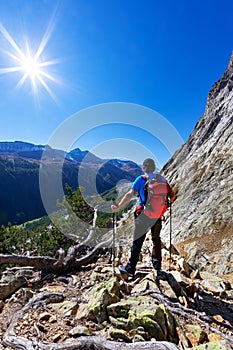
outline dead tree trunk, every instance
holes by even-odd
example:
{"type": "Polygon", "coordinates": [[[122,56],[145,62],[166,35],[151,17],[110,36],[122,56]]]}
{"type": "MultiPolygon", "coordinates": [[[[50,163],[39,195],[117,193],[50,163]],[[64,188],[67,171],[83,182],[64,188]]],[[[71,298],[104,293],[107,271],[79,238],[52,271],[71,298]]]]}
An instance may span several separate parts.
{"type": "Polygon", "coordinates": [[[60,248],[58,251],[58,259],[46,256],[30,256],[10,254],[6,255],[0,253],[0,265],[6,264],[10,264],[24,266],[30,266],[42,271],[51,273],[60,274],[76,270],[82,266],[92,262],[98,254],[101,248],[105,247],[109,247],[112,243],[112,237],[106,240],[99,243],[91,250],[85,255],[78,258],[78,253],[86,247],[88,247],[93,238],[96,229],[97,209],[95,209],[95,213],[92,227],[89,232],[88,236],[83,242],[70,247],[67,252],[66,257],[64,250],[60,248]]]}

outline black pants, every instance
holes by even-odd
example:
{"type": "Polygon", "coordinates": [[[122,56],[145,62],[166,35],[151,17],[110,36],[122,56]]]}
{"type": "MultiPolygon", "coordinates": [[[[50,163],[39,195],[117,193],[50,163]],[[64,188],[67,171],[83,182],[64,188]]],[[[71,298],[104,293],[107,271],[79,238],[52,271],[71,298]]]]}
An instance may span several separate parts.
{"type": "Polygon", "coordinates": [[[133,243],[131,249],[131,254],[128,262],[126,266],[126,270],[130,273],[134,274],[135,272],[136,266],[139,259],[140,252],[147,233],[149,229],[151,229],[152,241],[153,245],[152,254],[152,260],[154,264],[156,261],[157,270],[161,269],[162,256],[161,251],[161,244],[160,233],[162,226],[161,219],[151,219],[145,216],[143,212],[135,219],[135,225],[133,243]]]}

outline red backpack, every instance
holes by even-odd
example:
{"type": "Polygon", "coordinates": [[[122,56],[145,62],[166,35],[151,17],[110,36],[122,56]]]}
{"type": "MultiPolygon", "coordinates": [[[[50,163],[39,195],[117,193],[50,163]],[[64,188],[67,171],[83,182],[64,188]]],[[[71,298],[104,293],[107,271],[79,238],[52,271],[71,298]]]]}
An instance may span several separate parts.
{"type": "Polygon", "coordinates": [[[170,187],[168,183],[163,181],[161,177],[158,173],[155,178],[149,179],[144,175],[141,176],[146,180],[145,188],[144,186],[146,201],[144,208],[144,213],[147,217],[152,218],[161,218],[164,214],[166,211],[168,207],[168,196],[170,192],[170,187]]]}

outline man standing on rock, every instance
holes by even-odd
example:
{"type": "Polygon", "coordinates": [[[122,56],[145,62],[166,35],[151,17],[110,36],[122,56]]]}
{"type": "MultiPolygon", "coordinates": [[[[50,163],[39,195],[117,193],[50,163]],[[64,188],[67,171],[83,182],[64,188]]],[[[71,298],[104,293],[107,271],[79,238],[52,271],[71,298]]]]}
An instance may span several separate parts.
{"type": "Polygon", "coordinates": [[[133,183],[131,189],[127,192],[118,205],[113,204],[111,207],[114,212],[119,210],[129,203],[133,196],[137,193],[138,197],[139,197],[135,212],[135,226],[130,258],[126,266],[120,265],[119,269],[122,274],[133,277],[135,273],[137,263],[139,259],[140,252],[147,233],[150,228],[151,231],[153,247],[152,252],[152,263],[154,268],[157,272],[157,278],[161,277],[161,268],[162,258],[160,232],[162,227],[161,219],[167,207],[168,199],[170,203],[175,199],[175,195],[168,184],[166,179],[162,176],[155,172],[156,167],[153,159],[149,158],[144,160],[142,168],[144,175],[138,176],[133,183]],[[150,195],[154,189],[155,193],[150,195]],[[150,198],[150,204],[149,201],[149,196],[150,198]]]}

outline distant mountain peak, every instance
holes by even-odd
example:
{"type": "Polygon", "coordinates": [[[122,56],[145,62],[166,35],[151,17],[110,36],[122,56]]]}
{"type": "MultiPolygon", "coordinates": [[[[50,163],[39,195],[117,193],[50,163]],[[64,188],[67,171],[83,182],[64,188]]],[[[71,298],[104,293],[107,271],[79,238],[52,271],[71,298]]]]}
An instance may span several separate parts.
{"type": "Polygon", "coordinates": [[[0,142],[0,151],[3,152],[17,153],[19,152],[38,151],[43,151],[45,148],[45,146],[41,145],[35,145],[31,143],[22,141],[2,141],[4,142],[0,142]]]}

